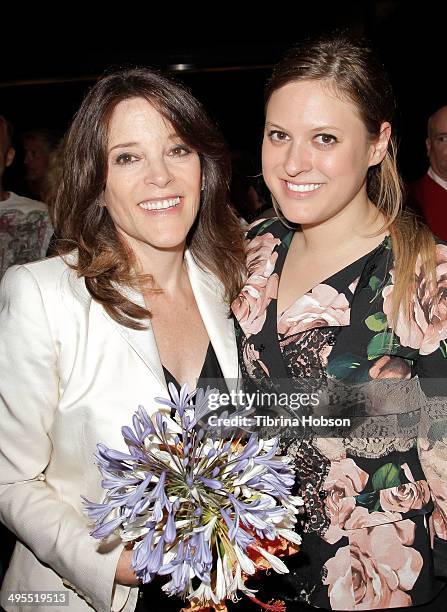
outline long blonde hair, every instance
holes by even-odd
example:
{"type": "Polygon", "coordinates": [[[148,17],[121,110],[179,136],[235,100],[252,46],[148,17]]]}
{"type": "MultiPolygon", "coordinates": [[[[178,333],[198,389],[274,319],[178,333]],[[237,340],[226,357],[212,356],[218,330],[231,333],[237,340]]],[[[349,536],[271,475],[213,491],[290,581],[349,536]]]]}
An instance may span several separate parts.
{"type": "MultiPolygon", "coordinates": [[[[272,94],[290,82],[309,80],[323,80],[341,96],[355,104],[367,130],[372,139],[378,137],[383,122],[392,122],[396,106],[392,88],[385,71],[377,56],[364,41],[356,41],[345,35],[333,35],[306,42],[293,49],[276,65],[266,87],[266,107],[272,94]]],[[[410,319],[415,286],[416,259],[420,256],[422,264],[428,273],[435,298],[435,241],[433,235],[419,217],[403,208],[402,182],[397,167],[396,154],[397,148],[394,134],[390,140],[383,162],[370,168],[367,177],[367,195],[387,220],[380,231],[390,230],[394,260],[394,285],[391,318],[393,328],[395,328],[401,306],[404,315],[410,319]]]]}

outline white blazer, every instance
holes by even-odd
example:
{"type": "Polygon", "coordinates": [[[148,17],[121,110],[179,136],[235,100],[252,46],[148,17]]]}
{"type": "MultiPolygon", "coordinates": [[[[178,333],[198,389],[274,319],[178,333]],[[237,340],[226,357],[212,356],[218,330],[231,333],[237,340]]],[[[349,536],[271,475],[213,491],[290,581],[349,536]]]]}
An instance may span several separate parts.
{"type": "MultiPolygon", "coordinates": [[[[102,306],[92,299],[83,282],[58,256],[50,259],[10,268],[3,278],[0,291],[0,519],[19,539],[3,584],[1,604],[7,611],[35,612],[36,607],[22,604],[18,607],[8,601],[8,592],[63,591],[69,594],[69,611],[133,612],[139,588],[114,585],[114,575],[122,547],[117,536],[105,545],[88,535],[91,528],[83,511],[81,495],[98,502],[102,498],[101,477],[93,458],[98,441],[116,449],[127,450],[120,432],[122,425],[129,424],[133,413],[141,403],[150,413],[155,410],[154,397],[168,395],[153,331],[137,331],[121,326],[107,315],[102,306]]],[[[203,321],[228,384],[232,386],[238,377],[237,351],[232,320],[228,318],[220,284],[213,276],[200,269],[187,251],[186,259],[190,281],[203,321]]],[[[38,609],[50,612],[63,608],[40,605],[38,609]]],[[[131,293],[130,298],[144,304],[140,295],[131,293]]]]}

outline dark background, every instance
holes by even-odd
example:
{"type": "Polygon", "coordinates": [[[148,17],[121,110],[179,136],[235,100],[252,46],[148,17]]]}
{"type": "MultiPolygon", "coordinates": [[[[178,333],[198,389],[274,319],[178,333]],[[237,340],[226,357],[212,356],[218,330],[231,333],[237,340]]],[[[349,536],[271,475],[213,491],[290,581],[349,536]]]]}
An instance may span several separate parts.
{"type": "MultiPolygon", "coordinates": [[[[204,4],[140,3],[106,3],[96,6],[102,14],[93,20],[93,6],[66,3],[54,5],[51,14],[42,15],[42,6],[19,4],[15,15],[11,14],[11,6],[3,4],[0,10],[0,111],[15,124],[17,159],[5,175],[5,188],[19,190],[23,153],[20,147],[20,134],[29,128],[46,127],[65,131],[85,94],[99,76],[108,68],[129,65],[153,66],[173,72],[191,88],[218,122],[232,149],[249,151],[258,159],[263,124],[263,87],[272,66],[287,48],[309,35],[325,33],[338,28],[369,37],[378,49],[394,85],[398,101],[399,112],[394,126],[400,137],[399,162],[404,179],[411,180],[421,176],[427,168],[425,149],[426,124],[428,116],[447,101],[447,0],[431,1],[388,1],[324,2],[316,0],[277,0],[266,4],[240,2],[234,5],[222,1],[204,4]],[[186,69],[178,71],[179,63],[186,69]]],[[[8,543],[3,538],[0,562],[0,580],[7,553],[8,543]]]]}
{"type": "Polygon", "coordinates": [[[151,4],[104,5],[104,18],[95,24],[86,10],[69,5],[60,6],[65,15],[57,25],[35,23],[39,18],[24,8],[29,31],[25,27],[23,18],[9,28],[2,24],[0,64],[0,111],[15,124],[18,158],[4,180],[13,184],[21,166],[20,134],[30,127],[47,127],[65,130],[87,90],[106,69],[119,66],[140,65],[158,67],[174,73],[190,87],[217,121],[232,148],[246,150],[258,157],[263,125],[263,86],[272,66],[288,47],[310,35],[344,29],[370,38],[378,49],[394,84],[399,106],[395,127],[400,137],[399,165],[406,180],[423,175],[427,165],[424,145],[427,117],[438,107],[447,103],[447,2],[373,1],[341,2],[284,2],[264,5],[250,4],[247,13],[242,17],[242,3],[236,8],[226,4],[190,5],[168,5],[155,13],[151,4]],[[110,17],[114,18],[113,27],[107,23],[110,17]],[[187,68],[178,71],[179,63],[187,68]]]}

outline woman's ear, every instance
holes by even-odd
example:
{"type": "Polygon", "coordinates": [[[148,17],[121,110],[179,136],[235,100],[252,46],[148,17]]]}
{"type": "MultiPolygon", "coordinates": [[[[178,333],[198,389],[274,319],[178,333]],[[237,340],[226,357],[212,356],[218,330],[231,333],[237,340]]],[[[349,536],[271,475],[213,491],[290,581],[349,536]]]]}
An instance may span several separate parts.
{"type": "Polygon", "coordinates": [[[384,158],[386,154],[391,136],[391,124],[388,122],[383,122],[380,127],[379,134],[376,140],[372,143],[371,148],[371,153],[369,166],[372,166],[380,164],[384,158]]]}
{"type": "Polygon", "coordinates": [[[15,150],[13,147],[9,147],[6,154],[5,159],[5,167],[8,167],[12,164],[15,157],[15,150]]]}
{"type": "Polygon", "coordinates": [[[107,207],[107,204],[106,204],[104,191],[102,191],[102,193],[98,196],[97,201],[97,205],[100,207],[107,207]]]}

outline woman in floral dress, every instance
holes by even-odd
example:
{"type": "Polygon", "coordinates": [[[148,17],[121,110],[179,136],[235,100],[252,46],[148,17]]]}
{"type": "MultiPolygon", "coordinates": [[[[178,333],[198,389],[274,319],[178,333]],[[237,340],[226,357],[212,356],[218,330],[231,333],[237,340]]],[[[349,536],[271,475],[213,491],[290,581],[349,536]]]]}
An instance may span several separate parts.
{"type": "Polygon", "coordinates": [[[290,573],[262,581],[267,594],[285,601],[287,611],[311,607],[339,610],[368,610],[413,607],[423,610],[442,609],[447,595],[442,578],[447,575],[447,474],[445,390],[443,383],[447,374],[447,246],[433,237],[421,221],[402,209],[402,196],[391,129],[394,106],[392,91],[381,66],[367,47],[338,36],[308,43],[294,50],[277,65],[267,86],[266,122],[263,145],[263,172],[278,216],[257,221],[247,233],[247,280],[232,308],[236,318],[242,372],[248,389],[266,391],[313,386],[329,400],[319,408],[321,414],[333,410],[356,417],[351,428],[324,430],[283,431],[284,447],[296,465],[298,490],[305,500],[302,551],[288,561],[290,573]]]}

